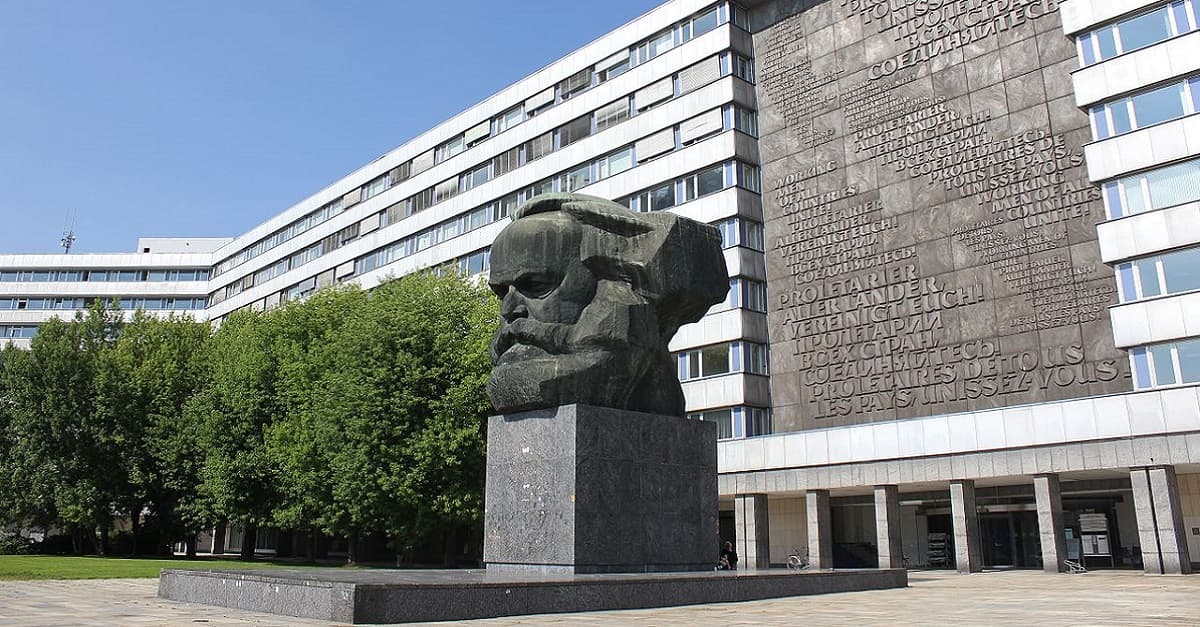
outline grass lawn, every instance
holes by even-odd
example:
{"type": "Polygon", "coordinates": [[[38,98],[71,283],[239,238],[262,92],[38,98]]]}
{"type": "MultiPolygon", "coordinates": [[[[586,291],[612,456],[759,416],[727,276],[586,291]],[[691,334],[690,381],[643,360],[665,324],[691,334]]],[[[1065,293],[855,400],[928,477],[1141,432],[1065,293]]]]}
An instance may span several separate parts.
{"type": "Polygon", "coordinates": [[[322,568],[343,566],[304,565],[291,562],[275,562],[264,560],[242,562],[230,559],[201,559],[195,560],[171,559],[55,556],[18,556],[0,555],[0,580],[91,579],[122,578],[156,578],[161,568],[220,569],[322,568]]]}

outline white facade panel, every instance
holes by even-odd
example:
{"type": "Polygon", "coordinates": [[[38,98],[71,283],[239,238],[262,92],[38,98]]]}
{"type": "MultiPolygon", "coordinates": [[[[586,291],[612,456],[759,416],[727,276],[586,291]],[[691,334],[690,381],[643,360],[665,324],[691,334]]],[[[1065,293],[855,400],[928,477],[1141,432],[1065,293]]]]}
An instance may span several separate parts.
{"type": "Polygon", "coordinates": [[[1110,264],[1129,259],[1146,256],[1164,250],[1200,244],[1200,201],[1143,213],[1102,223],[1097,226],[1098,237],[1103,261],[1110,264]]]}
{"type": "Polygon", "coordinates": [[[1075,71],[1072,75],[1076,106],[1084,107],[1137,90],[1141,87],[1200,72],[1200,31],[1194,31],[1075,71]]]}
{"type": "Polygon", "coordinates": [[[768,465],[768,460],[747,454],[750,449],[746,440],[726,440],[718,443],[718,472],[728,473],[823,465],[836,456],[842,464],[951,454],[974,450],[998,450],[1145,435],[1188,432],[1200,429],[1200,387],[1190,386],[1168,390],[1142,392],[948,415],[873,424],[770,435],[759,440],[782,440],[786,452],[784,465],[768,465]],[[841,443],[848,441],[866,441],[868,436],[858,430],[866,430],[876,445],[872,448],[846,450],[841,443]],[[991,427],[983,432],[975,418],[983,416],[991,427]],[[884,442],[896,442],[894,449],[890,445],[878,446],[884,442]],[[1089,418],[1095,420],[1096,428],[1090,427],[1089,418]],[[1002,430],[993,427],[1002,424],[1002,430]]]}
{"type": "Polygon", "coordinates": [[[1085,145],[1084,149],[1089,178],[1093,181],[1104,181],[1127,174],[1151,168],[1156,165],[1200,155],[1200,113],[1085,145]],[[1161,145],[1156,145],[1151,141],[1152,132],[1158,138],[1169,137],[1174,139],[1161,145]]]}
{"type": "Polygon", "coordinates": [[[1200,294],[1195,292],[1114,306],[1110,310],[1115,343],[1118,349],[1169,341],[1200,334],[1200,294]]]}

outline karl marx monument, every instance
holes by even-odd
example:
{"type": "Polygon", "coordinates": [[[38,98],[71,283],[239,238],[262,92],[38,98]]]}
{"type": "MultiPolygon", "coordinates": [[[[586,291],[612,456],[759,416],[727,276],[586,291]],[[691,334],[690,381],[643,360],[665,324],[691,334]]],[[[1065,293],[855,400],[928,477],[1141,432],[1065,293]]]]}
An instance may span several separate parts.
{"type": "Polygon", "coordinates": [[[726,296],[728,281],[718,233],[713,227],[668,213],[636,214],[613,202],[584,195],[546,194],[523,205],[493,243],[490,286],[501,299],[501,324],[490,350],[494,365],[487,391],[498,414],[489,419],[484,554],[489,571],[569,572],[573,573],[711,570],[717,558],[716,425],[684,418],[683,395],[667,345],[681,325],[695,321],[726,296]]]}
{"type": "Polygon", "coordinates": [[[484,570],[338,570],[204,571],[164,569],[158,594],[166,598],[354,624],[459,620],[504,616],[726,602],[907,586],[904,569],[850,572],[713,571],[718,556],[716,424],[684,418],[683,396],[666,344],[681,325],[698,320],[729,288],[718,234],[712,227],[667,213],[636,214],[609,201],[582,195],[541,195],[520,208],[493,244],[490,285],[501,298],[501,324],[491,347],[494,367],[487,391],[498,414],[489,417],[484,533],[484,570]]]}

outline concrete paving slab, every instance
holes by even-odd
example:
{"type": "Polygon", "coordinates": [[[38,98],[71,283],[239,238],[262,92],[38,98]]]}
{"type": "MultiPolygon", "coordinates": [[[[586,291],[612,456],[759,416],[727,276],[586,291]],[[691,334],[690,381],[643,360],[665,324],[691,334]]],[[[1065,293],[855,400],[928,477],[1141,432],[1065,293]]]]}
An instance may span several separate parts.
{"type": "MultiPolygon", "coordinates": [[[[668,608],[514,617],[463,622],[472,627],[647,624],[668,627],[695,627],[699,625],[802,625],[840,627],[871,625],[933,626],[958,625],[1120,626],[1193,627],[1200,623],[1200,576],[1147,576],[1135,571],[1105,571],[1076,575],[1060,575],[1031,571],[986,572],[967,575],[913,571],[908,589],[842,593],[821,596],[668,608]]],[[[338,624],[158,599],[156,579],[129,580],[0,582],[0,624],[9,627],[40,627],[142,625],[178,627],[253,625],[264,627],[329,627],[338,624]]]]}

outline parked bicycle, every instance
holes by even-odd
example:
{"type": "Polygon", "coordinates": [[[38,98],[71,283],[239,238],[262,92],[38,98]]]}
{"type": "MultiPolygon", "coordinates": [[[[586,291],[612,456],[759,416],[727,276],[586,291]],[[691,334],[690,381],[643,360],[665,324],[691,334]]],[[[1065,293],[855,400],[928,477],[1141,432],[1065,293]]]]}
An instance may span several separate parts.
{"type": "Polygon", "coordinates": [[[794,546],[787,559],[787,567],[791,570],[805,570],[809,569],[810,565],[809,559],[807,551],[801,551],[794,546]]]}

